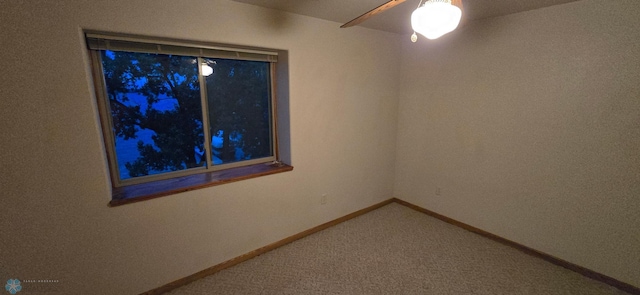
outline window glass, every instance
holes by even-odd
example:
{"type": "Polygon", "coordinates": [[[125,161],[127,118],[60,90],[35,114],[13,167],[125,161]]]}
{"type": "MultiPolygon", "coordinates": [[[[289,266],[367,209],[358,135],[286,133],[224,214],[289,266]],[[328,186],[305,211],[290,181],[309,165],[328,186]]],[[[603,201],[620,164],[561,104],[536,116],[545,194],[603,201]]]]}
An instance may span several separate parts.
{"type": "Polygon", "coordinates": [[[206,59],[206,62],[212,66],[214,70],[212,74],[206,77],[207,96],[210,132],[212,136],[211,145],[211,156],[214,165],[225,164],[273,156],[271,139],[272,135],[271,117],[270,62],[221,59],[206,59]]]}
{"type": "Polygon", "coordinates": [[[109,103],[116,158],[120,180],[124,180],[136,177],[189,169],[206,165],[204,154],[204,140],[198,64],[196,57],[117,51],[101,50],[101,57],[108,102],[109,103]]]}

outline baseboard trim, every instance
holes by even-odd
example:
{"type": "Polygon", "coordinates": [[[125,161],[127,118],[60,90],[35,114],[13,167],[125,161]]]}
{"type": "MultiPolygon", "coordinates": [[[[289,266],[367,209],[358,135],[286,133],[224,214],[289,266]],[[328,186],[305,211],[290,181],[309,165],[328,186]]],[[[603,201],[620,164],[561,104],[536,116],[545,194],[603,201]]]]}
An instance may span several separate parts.
{"type": "Polygon", "coordinates": [[[389,199],[384,201],[354,212],[347,215],[317,226],[281,240],[226,261],[188,276],[143,293],[140,295],[156,295],[165,293],[205,277],[253,258],[270,251],[315,233],[331,227],[387,205],[398,199],[389,199]]]}
{"type": "Polygon", "coordinates": [[[533,256],[540,258],[549,262],[573,271],[585,276],[602,282],[626,292],[637,295],[640,295],[640,288],[634,286],[597,272],[572,263],[537,250],[531,248],[488,232],[448,217],[429,210],[405,201],[393,197],[392,201],[433,217],[453,225],[477,234],[500,243],[511,247],[533,256]]]}

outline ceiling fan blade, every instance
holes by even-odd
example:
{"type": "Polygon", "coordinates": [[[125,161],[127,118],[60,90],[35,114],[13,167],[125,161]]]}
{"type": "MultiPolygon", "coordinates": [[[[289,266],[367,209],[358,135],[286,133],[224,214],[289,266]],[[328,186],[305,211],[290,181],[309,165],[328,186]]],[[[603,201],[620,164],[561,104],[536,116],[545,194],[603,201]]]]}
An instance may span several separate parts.
{"type": "Polygon", "coordinates": [[[371,17],[384,11],[392,8],[406,1],[407,0],[391,0],[371,10],[352,20],[339,27],[343,28],[347,28],[353,26],[354,26],[363,22],[371,17]]]}

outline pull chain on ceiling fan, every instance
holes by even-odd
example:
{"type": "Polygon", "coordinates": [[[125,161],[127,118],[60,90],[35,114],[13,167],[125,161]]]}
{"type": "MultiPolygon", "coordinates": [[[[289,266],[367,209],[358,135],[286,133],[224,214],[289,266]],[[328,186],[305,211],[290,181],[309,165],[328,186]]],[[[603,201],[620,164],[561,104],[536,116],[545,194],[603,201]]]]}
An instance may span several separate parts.
{"type": "MultiPolygon", "coordinates": [[[[416,42],[417,38],[416,31],[429,39],[436,39],[456,29],[461,20],[462,12],[462,0],[425,0],[427,1],[420,0],[418,7],[411,15],[411,22],[414,32],[411,38],[411,42],[416,42]]],[[[371,10],[341,26],[341,28],[347,28],[358,24],[384,11],[392,8],[406,1],[404,0],[391,0],[371,10]]]]}

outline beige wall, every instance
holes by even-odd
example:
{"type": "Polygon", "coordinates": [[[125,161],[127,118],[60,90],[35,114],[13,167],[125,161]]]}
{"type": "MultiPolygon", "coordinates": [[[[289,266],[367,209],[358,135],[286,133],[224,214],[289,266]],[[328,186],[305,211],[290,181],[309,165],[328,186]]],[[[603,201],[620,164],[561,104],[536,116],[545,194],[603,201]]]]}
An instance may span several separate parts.
{"type": "Polygon", "coordinates": [[[640,287],[640,17],[640,0],[585,0],[474,23],[436,42],[412,44],[405,40],[400,91],[395,196],[495,234],[640,287]],[[434,195],[437,187],[441,187],[441,196],[434,195]]]}
{"type": "Polygon", "coordinates": [[[390,198],[393,190],[397,99],[401,43],[398,35],[360,28],[340,30],[338,24],[311,18],[280,13],[230,1],[212,0],[190,1],[2,1],[0,5],[0,70],[0,120],[1,212],[0,217],[0,278],[39,279],[56,279],[63,294],[134,294],[154,288],[312,227],[390,198]],[[190,192],[114,208],[107,208],[110,193],[107,169],[89,71],[89,65],[81,30],[88,29],[264,47],[289,50],[291,158],[295,171],[190,192]],[[320,206],[320,195],[328,193],[328,204],[320,206]]]}

